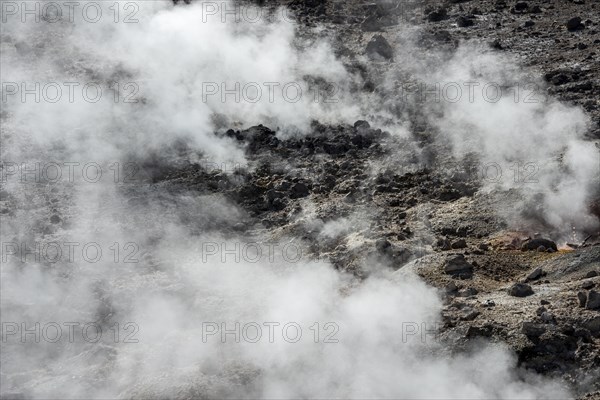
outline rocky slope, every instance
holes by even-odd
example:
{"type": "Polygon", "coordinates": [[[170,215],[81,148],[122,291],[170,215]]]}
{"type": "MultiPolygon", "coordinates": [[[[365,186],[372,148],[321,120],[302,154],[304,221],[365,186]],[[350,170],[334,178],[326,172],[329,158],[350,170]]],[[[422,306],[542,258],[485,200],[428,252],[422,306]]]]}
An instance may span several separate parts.
{"type": "MultiPolygon", "coordinates": [[[[390,76],[412,82],[419,79],[402,49],[406,49],[414,59],[439,52],[441,58],[452,56],[463,42],[474,40],[497,53],[515,56],[526,74],[530,74],[539,93],[583,108],[591,121],[585,132],[588,141],[600,140],[600,4],[591,0],[498,0],[356,1],[283,0],[257,2],[270,9],[284,4],[295,12],[300,38],[325,37],[332,42],[335,53],[355,79],[349,90],[358,99],[371,98],[387,117],[336,124],[314,121],[306,134],[294,135],[265,124],[242,129],[227,121],[219,123],[214,136],[233,142],[245,155],[250,165],[224,167],[199,161],[204,155],[183,141],[141,158],[137,153],[129,159],[140,168],[134,180],[116,186],[131,209],[145,210],[147,203],[158,204],[199,237],[204,229],[224,235],[269,238],[273,241],[294,238],[308,259],[326,259],[360,284],[375,272],[367,266],[379,264],[400,278],[405,272],[414,272],[437,290],[444,304],[437,336],[450,352],[463,353],[477,347],[481,341],[507,344],[517,355],[520,366],[557,379],[566,379],[580,398],[600,400],[600,233],[597,228],[575,228],[569,240],[538,213],[537,204],[526,204],[519,187],[490,188],[481,173],[479,154],[454,157],[451,144],[428,118],[430,104],[398,102],[398,92],[389,83],[390,76]],[[224,218],[174,203],[177,194],[208,197],[235,207],[235,218],[224,218]],[[390,121],[401,120],[409,131],[404,135],[391,134],[390,121]]],[[[0,192],[0,213],[15,232],[25,231],[23,241],[40,236],[51,242],[72,228],[75,220],[73,187],[39,183],[22,186],[20,197],[3,188],[0,192]]],[[[123,227],[134,238],[137,230],[157,228],[146,214],[126,211],[125,205],[111,204],[109,193],[101,211],[119,215],[109,222],[123,227]]],[[[168,273],[154,263],[152,231],[140,264],[130,278],[148,273],[148,281],[168,273]]],[[[108,324],[114,308],[100,284],[95,318],[108,324]]],[[[600,219],[600,185],[587,202],[590,213],[600,219]]],[[[175,291],[186,282],[165,280],[166,291],[175,291]]],[[[55,273],[64,278],[74,273],[70,266],[55,273]]],[[[128,294],[125,283],[113,291],[128,294]]],[[[162,378],[175,386],[177,378],[162,378]]],[[[190,397],[183,389],[180,397],[190,397]]]]}

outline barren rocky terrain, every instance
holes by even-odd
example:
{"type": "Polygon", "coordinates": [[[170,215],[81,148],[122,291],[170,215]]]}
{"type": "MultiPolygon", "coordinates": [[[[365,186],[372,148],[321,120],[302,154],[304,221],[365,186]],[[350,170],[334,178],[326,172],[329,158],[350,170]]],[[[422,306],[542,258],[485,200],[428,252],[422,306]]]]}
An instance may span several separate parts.
{"type": "MultiPolygon", "coordinates": [[[[519,366],[551,378],[565,379],[580,399],[600,399],[600,234],[597,224],[564,232],[540,215],[539,204],[523,196],[518,187],[490,187],[481,172],[482,155],[465,153],[462,159],[452,154],[452,143],[444,140],[444,130],[427,119],[427,102],[404,104],[398,100],[398,86],[389,85],[390,76],[403,80],[399,85],[420,80],[410,64],[421,55],[439,53],[441,58],[450,58],[465,42],[474,42],[494,53],[517,58],[520,70],[536,84],[534,94],[582,108],[589,119],[584,139],[600,144],[600,3],[592,0],[510,0],[344,1],[294,0],[258,2],[261,6],[273,9],[283,4],[295,12],[300,37],[310,43],[310,37],[327,38],[345,67],[357,78],[348,90],[358,98],[375,94],[387,117],[367,116],[350,123],[332,124],[314,120],[307,134],[284,134],[266,120],[264,124],[241,129],[229,120],[216,123],[215,137],[234,142],[250,163],[228,172],[197,161],[200,153],[182,141],[143,158],[133,153],[130,159],[142,168],[134,181],[118,187],[133,208],[161,198],[161,193],[217,197],[241,210],[235,222],[207,218],[198,223],[191,214],[176,214],[187,227],[280,240],[293,237],[301,244],[308,258],[329,260],[337,270],[350,274],[358,285],[373,274],[367,265],[383,265],[397,276],[413,271],[439,292],[444,304],[437,336],[451,353],[467,353],[482,341],[505,344],[517,355],[519,366]],[[406,135],[394,135],[389,121],[397,119],[409,127],[406,135]],[[339,226],[330,236],[322,236],[323,226],[338,222],[339,226]]],[[[1,213],[9,224],[18,224],[16,217],[25,212],[42,216],[26,228],[31,235],[46,235],[49,241],[70,226],[70,186],[48,186],[41,183],[25,203],[7,189],[0,192],[1,213]]],[[[586,203],[590,214],[600,220],[600,186],[596,186],[586,203]]],[[[600,149],[595,180],[600,174],[600,149]]],[[[127,215],[132,221],[144,215],[127,215]]],[[[146,257],[152,266],[151,250],[146,257]]],[[[189,7],[183,1],[175,7],[189,7]]]]}

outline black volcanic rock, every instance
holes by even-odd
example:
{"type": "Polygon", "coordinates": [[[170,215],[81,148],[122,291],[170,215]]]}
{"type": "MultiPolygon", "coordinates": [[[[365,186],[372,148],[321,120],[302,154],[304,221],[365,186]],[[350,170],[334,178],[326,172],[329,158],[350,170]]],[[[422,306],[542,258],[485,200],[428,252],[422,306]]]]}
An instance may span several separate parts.
{"type": "Polygon", "coordinates": [[[460,254],[448,258],[444,264],[444,273],[455,276],[468,278],[472,277],[474,268],[472,264],[468,263],[462,254],[460,254]]]}
{"type": "Polygon", "coordinates": [[[522,324],[521,332],[525,334],[526,336],[536,338],[540,336],[545,333],[547,329],[545,325],[543,324],[537,324],[533,322],[529,322],[527,321],[522,324]]]}
{"type": "Polygon", "coordinates": [[[528,9],[528,4],[525,2],[519,2],[515,4],[514,9],[514,10],[518,12],[522,12],[528,9]]]}
{"type": "Polygon", "coordinates": [[[534,250],[538,250],[542,245],[545,249],[551,249],[555,251],[558,251],[556,243],[550,240],[541,238],[537,238],[528,241],[523,244],[521,248],[522,251],[534,250]]]}
{"type": "Polygon", "coordinates": [[[437,10],[430,12],[427,16],[428,21],[433,22],[438,22],[443,20],[447,18],[447,13],[446,9],[442,8],[437,10]]]}
{"type": "Polygon", "coordinates": [[[308,186],[305,184],[300,182],[295,184],[291,187],[291,197],[294,198],[300,198],[308,196],[310,192],[308,186]]]}
{"type": "Polygon", "coordinates": [[[474,21],[471,19],[467,17],[463,16],[459,16],[456,21],[457,25],[460,27],[469,27],[474,25],[474,21]]]}
{"type": "Polygon", "coordinates": [[[362,129],[360,128],[366,129],[370,128],[370,124],[367,121],[363,120],[357,120],[353,125],[355,129],[362,129]]]}
{"type": "Polygon", "coordinates": [[[530,285],[522,283],[517,283],[515,284],[509,288],[509,293],[511,296],[518,297],[526,297],[534,294],[534,292],[530,285]]]}
{"type": "Polygon", "coordinates": [[[544,272],[540,266],[533,271],[526,277],[526,281],[532,281],[536,280],[540,278],[544,275],[544,272]]]}
{"type": "Polygon", "coordinates": [[[376,59],[392,60],[394,53],[393,49],[387,40],[381,35],[375,35],[370,41],[367,45],[365,52],[372,59],[378,60],[376,59]]]}
{"type": "Polygon", "coordinates": [[[581,291],[577,293],[577,296],[580,308],[581,307],[585,307],[587,302],[587,294],[581,291]]]}
{"type": "Polygon", "coordinates": [[[586,308],[592,310],[596,310],[600,309],[600,293],[594,290],[591,290],[588,294],[586,306],[586,308]]]}
{"type": "Polygon", "coordinates": [[[586,27],[582,24],[582,20],[581,17],[575,17],[570,19],[569,19],[566,24],[567,30],[571,31],[575,31],[584,29],[586,27]]]}
{"type": "Polygon", "coordinates": [[[390,242],[388,240],[384,239],[380,239],[376,241],[376,247],[377,251],[381,253],[386,254],[390,253],[392,250],[392,246],[390,242]]]}

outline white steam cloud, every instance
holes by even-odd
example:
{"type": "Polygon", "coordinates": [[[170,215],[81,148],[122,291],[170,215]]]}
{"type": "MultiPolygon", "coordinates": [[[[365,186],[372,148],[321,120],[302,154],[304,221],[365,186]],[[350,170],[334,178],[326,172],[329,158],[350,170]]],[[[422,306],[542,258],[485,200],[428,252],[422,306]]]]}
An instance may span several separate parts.
{"type": "MultiPolygon", "coordinates": [[[[14,112],[19,124],[15,129],[35,136],[35,142],[46,145],[61,141],[76,154],[86,154],[91,144],[93,157],[113,156],[121,151],[145,153],[180,138],[189,140],[193,146],[217,161],[243,161],[241,151],[214,137],[215,119],[223,126],[249,126],[267,122],[274,127],[306,129],[313,119],[329,122],[349,121],[357,115],[359,109],[333,90],[346,84],[349,76],[327,42],[320,41],[303,50],[301,41],[295,41],[295,25],[285,11],[279,11],[270,16],[264,11],[251,14],[261,16],[255,23],[229,15],[224,23],[221,14],[210,15],[211,8],[199,1],[188,7],[175,7],[168,1],[135,2],[137,11],[130,17],[136,22],[113,22],[115,4],[91,2],[103,6],[101,19],[95,23],[87,22],[80,13],[74,12],[74,22],[65,21],[52,24],[30,22],[24,24],[18,16],[9,19],[4,28],[4,51],[8,57],[3,62],[4,94],[8,111],[14,112]],[[31,90],[36,82],[40,84],[41,102],[20,88],[23,81],[31,90]],[[329,86],[318,87],[315,78],[327,82],[329,86]],[[96,95],[96,83],[101,85],[101,96],[96,95]],[[57,90],[62,90],[62,97],[55,94],[57,90]]],[[[225,3],[207,2],[225,8],[225,3]]],[[[121,2],[122,11],[129,3],[121,2]]]]}
{"type": "MultiPolygon", "coordinates": [[[[533,221],[523,222],[523,210],[537,215],[548,225],[556,239],[565,239],[574,226],[579,231],[592,232],[600,226],[598,218],[590,214],[590,199],[599,185],[598,152],[593,143],[583,139],[590,120],[580,108],[563,104],[547,95],[545,83],[538,77],[526,73],[518,67],[517,60],[472,43],[462,44],[452,55],[431,51],[424,59],[407,67],[420,83],[413,86],[405,83],[402,94],[408,99],[424,101],[429,122],[439,130],[439,139],[450,142],[456,159],[461,160],[466,155],[477,155],[481,166],[480,175],[488,189],[518,189],[522,194],[524,203],[507,205],[510,211],[507,216],[512,226],[522,228],[533,221]]],[[[399,49],[403,56],[416,60],[415,53],[424,54],[416,47],[411,44],[399,49]]]]}

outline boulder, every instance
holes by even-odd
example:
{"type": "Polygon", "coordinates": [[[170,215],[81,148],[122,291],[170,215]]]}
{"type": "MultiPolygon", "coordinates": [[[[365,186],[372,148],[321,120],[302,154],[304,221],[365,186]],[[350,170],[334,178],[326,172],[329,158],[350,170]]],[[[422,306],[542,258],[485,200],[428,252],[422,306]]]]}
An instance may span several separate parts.
{"type": "Polygon", "coordinates": [[[521,248],[522,251],[538,250],[542,246],[544,247],[544,251],[548,249],[558,250],[556,243],[548,239],[537,238],[535,239],[529,240],[524,243],[521,248]]]}
{"type": "Polygon", "coordinates": [[[586,309],[595,310],[596,310],[600,309],[600,293],[594,290],[590,290],[587,297],[586,309]]]}
{"type": "Polygon", "coordinates": [[[600,336],[600,316],[597,316],[592,318],[584,320],[581,325],[586,329],[590,331],[592,335],[596,337],[600,336]]]}
{"type": "Polygon", "coordinates": [[[540,266],[533,271],[526,277],[526,281],[531,281],[536,280],[543,276],[545,274],[540,266]]]}
{"type": "Polygon", "coordinates": [[[472,277],[474,268],[473,265],[467,262],[463,255],[455,255],[447,258],[444,264],[444,273],[455,276],[468,278],[472,277]]]}
{"type": "Polygon", "coordinates": [[[523,322],[521,330],[522,333],[529,337],[538,337],[542,335],[546,332],[547,328],[543,324],[539,324],[532,322],[523,322]]]}
{"type": "Polygon", "coordinates": [[[446,293],[449,294],[453,294],[458,293],[458,289],[459,290],[457,286],[454,282],[450,282],[446,287],[446,293]]]}
{"type": "Polygon", "coordinates": [[[538,316],[541,316],[543,313],[547,311],[548,310],[544,307],[543,306],[539,307],[536,311],[536,315],[538,316]]]}
{"type": "Polygon", "coordinates": [[[300,182],[295,184],[291,187],[291,197],[294,198],[300,198],[305,197],[309,195],[309,188],[303,183],[300,182]]]}
{"type": "Polygon", "coordinates": [[[564,334],[557,331],[548,330],[545,334],[540,337],[538,342],[533,350],[538,356],[546,355],[550,355],[553,357],[560,357],[567,356],[578,348],[578,339],[573,336],[564,334]]]}
{"type": "Polygon", "coordinates": [[[376,241],[375,245],[378,252],[385,254],[390,253],[392,250],[392,246],[390,242],[386,239],[380,239],[376,241]]]}
{"type": "Polygon", "coordinates": [[[438,22],[443,20],[447,18],[447,13],[446,9],[442,8],[441,9],[435,10],[428,14],[427,17],[428,21],[433,22],[438,22]]]}
{"type": "Polygon", "coordinates": [[[440,249],[444,251],[452,249],[450,241],[446,238],[439,238],[436,243],[436,244],[440,249]]]}
{"type": "Polygon", "coordinates": [[[510,296],[519,297],[526,297],[534,294],[534,292],[531,286],[527,284],[523,283],[517,283],[510,287],[508,292],[510,296]]]}
{"type": "Polygon", "coordinates": [[[590,331],[584,328],[576,328],[574,331],[573,336],[579,338],[581,338],[583,342],[587,343],[591,343],[592,339],[592,336],[590,331]]]}
{"type": "Polygon", "coordinates": [[[517,2],[514,7],[514,10],[518,12],[522,12],[528,9],[528,4],[525,2],[517,2]]]}
{"type": "Polygon", "coordinates": [[[583,291],[582,293],[581,291],[577,293],[579,304],[580,307],[585,307],[587,302],[587,296],[583,291]]]}
{"type": "Polygon", "coordinates": [[[474,21],[471,19],[467,17],[463,16],[459,16],[456,21],[458,27],[469,27],[474,25],[474,21]]]}
{"type": "Polygon", "coordinates": [[[368,43],[365,51],[367,55],[370,58],[375,60],[379,59],[388,60],[392,60],[394,53],[393,49],[387,40],[383,36],[378,34],[373,37],[368,43]]]}
{"type": "Polygon", "coordinates": [[[590,281],[587,281],[583,283],[581,287],[586,290],[592,289],[595,285],[594,282],[590,281]]]}
{"type": "Polygon", "coordinates": [[[452,243],[451,247],[453,248],[451,249],[461,249],[467,247],[467,243],[466,243],[465,239],[460,239],[452,243]]]}
{"type": "Polygon", "coordinates": [[[551,323],[555,324],[556,322],[555,316],[551,313],[546,311],[542,313],[541,312],[540,318],[546,323],[551,323]]]}
{"type": "Polygon", "coordinates": [[[353,125],[355,129],[369,129],[370,127],[370,125],[367,121],[363,120],[357,120],[353,125]]]}
{"type": "Polygon", "coordinates": [[[582,24],[582,20],[581,17],[575,17],[570,19],[567,21],[566,26],[568,31],[575,31],[584,29],[586,27],[582,24]]]}
{"type": "Polygon", "coordinates": [[[469,325],[465,334],[465,336],[469,338],[476,337],[488,337],[486,338],[492,337],[497,328],[491,324],[486,324],[482,326],[477,326],[469,325]]]}

